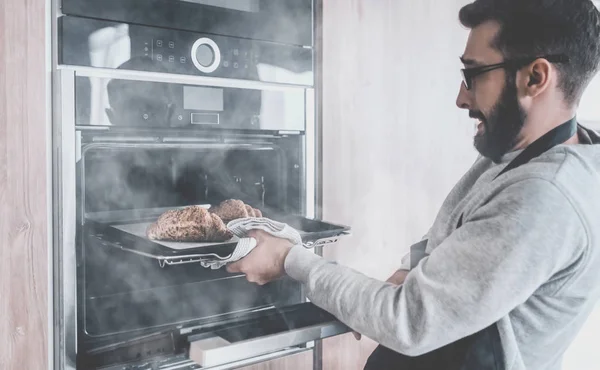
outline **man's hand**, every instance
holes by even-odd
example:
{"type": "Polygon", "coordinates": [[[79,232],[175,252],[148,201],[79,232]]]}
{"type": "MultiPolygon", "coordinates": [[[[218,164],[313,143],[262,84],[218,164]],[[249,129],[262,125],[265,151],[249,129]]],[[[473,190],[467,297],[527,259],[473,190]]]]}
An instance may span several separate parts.
{"type": "MultiPolygon", "coordinates": [[[[410,271],[404,270],[397,270],[391,277],[386,280],[386,282],[396,285],[402,285],[404,281],[409,272],[410,271]]],[[[358,333],[353,331],[352,333],[354,336],[356,340],[361,340],[362,335],[358,333]]]]}
{"type": "Polygon", "coordinates": [[[248,281],[263,285],[279,278],[285,274],[284,263],[287,256],[293,245],[289,241],[275,237],[261,230],[254,230],[249,232],[248,236],[257,239],[257,246],[245,257],[238,261],[227,266],[227,271],[231,273],[236,273],[240,272],[245,274],[248,281]]]}

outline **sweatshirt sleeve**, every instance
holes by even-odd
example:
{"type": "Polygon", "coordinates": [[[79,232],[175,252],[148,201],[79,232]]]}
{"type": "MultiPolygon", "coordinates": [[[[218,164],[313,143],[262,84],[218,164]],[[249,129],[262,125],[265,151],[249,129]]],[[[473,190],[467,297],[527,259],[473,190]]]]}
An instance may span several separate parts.
{"type": "Polygon", "coordinates": [[[325,260],[300,247],[294,247],[286,258],[285,267],[288,275],[304,284],[311,302],[335,315],[339,320],[355,330],[396,351],[411,356],[423,354],[482,330],[505,316],[514,308],[524,302],[542,285],[578,254],[588,240],[579,217],[565,195],[551,182],[541,179],[527,179],[506,187],[484,205],[466,217],[463,226],[455,231],[412,269],[402,286],[396,286],[373,279],[353,270],[325,260]]]}

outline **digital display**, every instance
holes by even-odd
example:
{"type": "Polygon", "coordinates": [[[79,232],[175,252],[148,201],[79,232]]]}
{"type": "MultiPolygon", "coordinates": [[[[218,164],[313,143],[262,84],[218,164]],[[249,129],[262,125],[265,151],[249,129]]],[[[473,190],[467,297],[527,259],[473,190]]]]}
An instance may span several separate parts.
{"type": "Polygon", "coordinates": [[[224,93],[223,89],[218,88],[214,88],[191,86],[184,86],[183,91],[183,103],[185,111],[186,110],[215,111],[220,112],[224,110],[224,101],[223,97],[224,93]]]}
{"type": "Polygon", "coordinates": [[[178,0],[182,1],[212,6],[234,10],[249,12],[259,12],[260,8],[259,3],[260,0],[178,0]]]}

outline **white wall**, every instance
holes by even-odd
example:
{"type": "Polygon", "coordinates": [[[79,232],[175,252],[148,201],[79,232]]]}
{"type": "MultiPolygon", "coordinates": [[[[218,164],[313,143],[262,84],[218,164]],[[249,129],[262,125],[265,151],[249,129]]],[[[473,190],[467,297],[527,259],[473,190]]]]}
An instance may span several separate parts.
{"type": "MultiPolygon", "coordinates": [[[[459,71],[461,67],[458,57],[462,54],[468,32],[458,23],[458,10],[470,0],[324,0],[324,216],[328,220],[353,226],[353,236],[333,248],[326,248],[325,255],[375,278],[385,279],[397,268],[408,247],[426,232],[447,193],[476,157],[472,144],[473,124],[466,114],[454,105],[460,82],[459,71]]],[[[367,339],[359,343],[349,335],[325,340],[324,369],[360,370],[375,344],[367,339]]],[[[597,349],[590,343],[600,341],[600,312],[590,322],[567,356],[565,370],[600,369],[597,349]]],[[[600,112],[593,110],[600,98],[590,97],[582,107],[584,117],[600,117],[600,112]]]]}
{"type": "Polygon", "coordinates": [[[565,354],[563,365],[563,370],[598,370],[600,367],[600,351],[598,343],[600,343],[600,304],[598,304],[576,339],[569,349],[565,354]]]}
{"type": "Polygon", "coordinates": [[[600,130],[600,73],[591,82],[582,98],[578,112],[578,118],[580,122],[587,126],[596,130],[600,130]]]}
{"type": "MultiPolygon", "coordinates": [[[[442,202],[451,188],[477,157],[472,145],[473,122],[454,105],[460,84],[460,56],[463,52],[467,34],[458,21],[458,9],[467,1],[447,0],[324,0],[324,217],[329,220],[352,225],[353,236],[334,248],[326,248],[325,256],[357,269],[370,276],[384,280],[400,266],[400,260],[409,246],[427,232],[442,202]]],[[[324,369],[360,369],[375,344],[365,339],[359,344],[350,336],[326,340],[324,369]]]]}

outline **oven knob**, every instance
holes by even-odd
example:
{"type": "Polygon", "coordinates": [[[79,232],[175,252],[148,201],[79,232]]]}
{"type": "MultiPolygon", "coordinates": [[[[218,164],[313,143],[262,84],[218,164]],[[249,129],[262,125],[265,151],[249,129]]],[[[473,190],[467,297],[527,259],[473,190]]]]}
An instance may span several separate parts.
{"type": "Polygon", "coordinates": [[[206,38],[200,38],[194,42],[191,51],[191,59],[195,67],[200,71],[204,73],[212,73],[217,69],[221,61],[221,53],[219,47],[212,39],[206,38]]]}

